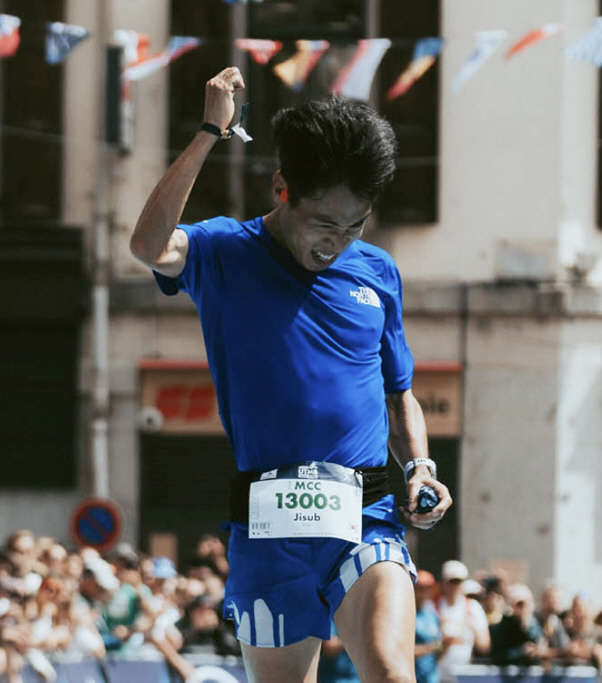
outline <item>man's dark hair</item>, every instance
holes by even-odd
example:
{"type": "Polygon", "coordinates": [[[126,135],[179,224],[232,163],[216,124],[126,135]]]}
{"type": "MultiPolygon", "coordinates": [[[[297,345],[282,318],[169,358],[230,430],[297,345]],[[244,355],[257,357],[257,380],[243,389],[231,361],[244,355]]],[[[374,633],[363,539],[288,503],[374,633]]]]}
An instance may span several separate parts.
{"type": "Polygon", "coordinates": [[[395,135],[390,124],[366,104],[334,95],[323,99],[280,110],[272,119],[273,135],[280,162],[280,170],[289,187],[290,200],[293,206],[303,197],[316,196],[322,191],[341,185],[346,186],[356,197],[375,201],[394,174],[397,145],[395,135]]]}

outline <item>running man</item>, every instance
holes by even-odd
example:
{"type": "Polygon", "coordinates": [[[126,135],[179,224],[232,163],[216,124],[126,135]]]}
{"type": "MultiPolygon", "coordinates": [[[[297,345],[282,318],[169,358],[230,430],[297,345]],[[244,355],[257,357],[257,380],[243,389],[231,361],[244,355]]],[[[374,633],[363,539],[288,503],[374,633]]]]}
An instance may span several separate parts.
{"type": "Polygon", "coordinates": [[[402,326],[401,280],[392,257],[360,239],[374,202],[394,173],[396,144],[391,126],[366,105],[334,97],[279,111],[272,122],[280,164],[271,181],[276,208],[266,215],[242,223],[224,216],[189,225],[179,224],[186,201],[208,155],[233,120],[235,94],[245,87],[239,70],[231,66],[207,82],[202,128],[154,188],[139,218],[131,240],[132,254],[152,269],[164,294],[186,291],[197,305],[221,417],[239,469],[233,492],[234,505],[228,549],[230,572],[226,586],[225,617],[234,620],[250,682],[309,683],[316,681],[321,640],[330,638],[332,620],[361,678],[370,683],[414,682],[414,568],[404,540],[404,521],[422,529],[432,528],[452,502],[447,488],[436,479],[435,463],[429,459],[424,416],[411,390],[413,361],[402,326]],[[396,506],[385,476],[388,446],[407,477],[408,510],[396,506]],[[425,483],[435,488],[441,502],[428,514],[415,513],[419,487],[425,483]]]}

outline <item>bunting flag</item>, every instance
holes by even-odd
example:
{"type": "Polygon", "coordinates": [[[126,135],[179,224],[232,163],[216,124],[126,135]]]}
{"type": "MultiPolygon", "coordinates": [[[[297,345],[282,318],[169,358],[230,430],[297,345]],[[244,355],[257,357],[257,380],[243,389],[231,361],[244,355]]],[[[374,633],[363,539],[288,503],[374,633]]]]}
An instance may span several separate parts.
{"type": "Polygon", "coordinates": [[[444,39],[436,37],[420,39],[416,44],[414,49],[412,61],[404,71],[400,75],[395,83],[388,91],[386,95],[386,101],[390,102],[394,99],[406,93],[417,80],[421,78],[434,63],[442,48],[444,39]]]}
{"type": "Polygon", "coordinates": [[[574,43],[566,48],[565,52],[569,57],[589,62],[599,67],[602,67],[602,17],[597,17],[592,25],[585,34],[574,43]]]}
{"type": "Polygon", "coordinates": [[[368,101],[374,75],[384,55],[391,45],[391,40],[384,38],[358,40],[357,48],[351,60],[340,72],[331,90],[346,97],[364,101],[368,101]]]}
{"type": "Polygon", "coordinates": [[[556,23],[548,23],[537,29],[528,32],[509,48],[505,55],[505,59],[509,59],[513,56],[540,41],[558,34],[563,30],[563,26],[556,23]]]}
{"type": "Polygon", "coordinates": [[[91,34],[88,30],[81,26],[67,24],[60,22],[46,23],[45,55],[47,64],[57,64],[63,62],[66,57],[78,44],[86,39],[91,34]]]}
{"type": "Polygon", "coordinates": [[[287,60],[276,65],[273,69],[274,73],[290,88],[295,91],[299,91],[303,86],[309,74],[315,66],[324,52],[330,47],[330,43],[326,40],[297,40],[295,44],[298,51],[287,60]]]}
{"type": "Polygon", "coordinates": [[[248,51],[254,62],[261,65],[267,64],[275,54],[277,54],[282,48],[282,42],[275,40],[262,39],[244,38],[237,38],[235,41],[235,46],[242,50],[248,51]]]}
{"type": "Polygon", "coordinates": [[[200,39],[193,37],[187,37],[175,36],[170,38],[168,47],[164,50],[150,55],[144,56],[136,61],[126,65],[123,74],[124,78],[128,81],[137,81],[146,77],[164,67],[187,52],[198,47],[201,43],[200,39]]]}
{"type": "Polygon", "coordinates": [[[114,41],[124,48],[124,53],[125,65],[129,66],[142,61],[149,56],[150,48],[150,39],[147,35],[131,30],[119,30],[114,31],[114,41]]]}
{"type": "Polygon", "coordinates": [[[20,43],[20,34],[19,30],[21,21],[18,17],[6,14],[0,14],[0,58],[13,56],[16,52],[20,43]]]}
{"type": "Polygon", "coordinates": [[[452,87],[455,91],[459,90],[461,86],[469,80],[491,55],[496,51],[503,41],[507,38],[508,32],[504,30],[490,30],[477,32],[475,44],[473,50],[464,64],[452,82],[452,87]]]}

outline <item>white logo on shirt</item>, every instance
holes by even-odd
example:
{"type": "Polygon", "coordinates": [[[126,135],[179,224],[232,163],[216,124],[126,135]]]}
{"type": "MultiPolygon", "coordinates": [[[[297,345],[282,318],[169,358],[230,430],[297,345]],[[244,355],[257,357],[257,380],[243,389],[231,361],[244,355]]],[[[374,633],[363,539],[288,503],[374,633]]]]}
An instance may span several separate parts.
{"type": "Polygon", "coordinates": [[[350,290],[350,296],[356,299],[357,303],[369,305],[377,308],[381,308],[381,303],[379,298],[375,291],[369,287],[365,287],[361,286],[356,290],[350,290]]]}

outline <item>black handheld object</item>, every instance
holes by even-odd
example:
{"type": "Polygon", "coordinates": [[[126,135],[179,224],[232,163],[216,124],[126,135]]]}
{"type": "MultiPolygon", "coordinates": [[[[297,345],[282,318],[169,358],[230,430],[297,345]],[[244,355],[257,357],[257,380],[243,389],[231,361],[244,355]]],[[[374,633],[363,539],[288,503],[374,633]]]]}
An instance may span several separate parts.
{"type": "Polygon", "coordinates": [[[431,486],[423,485],[419,490],[417,501],[417,507],[414,512],[417,514],[425,514],[433,510],[440,500],[436,492],[431,486]]]}

